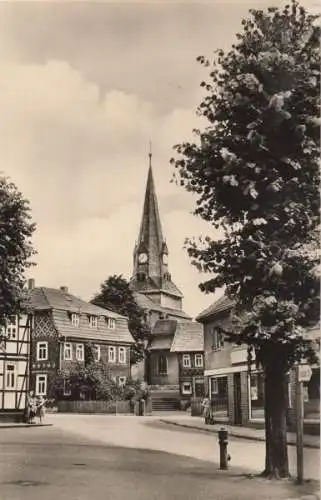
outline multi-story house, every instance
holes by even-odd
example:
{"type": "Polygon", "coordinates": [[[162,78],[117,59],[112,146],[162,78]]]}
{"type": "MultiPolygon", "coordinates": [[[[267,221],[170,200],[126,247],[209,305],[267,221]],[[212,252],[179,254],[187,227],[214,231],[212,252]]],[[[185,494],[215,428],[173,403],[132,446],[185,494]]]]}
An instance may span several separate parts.
{"type": "MultiPolygon", "coordinates": [[[[86,345],[90,345],[94,352],[94,360],[103,362],[107,367],[111,377],[120,384],[124,384],[130,375],[130,348],[134,341],[129,331],[127,318],[84,301],[70,294],[65,286],[58,289],[43,287],[32,287],[29,292],[29,304],[33,323],[31,349],[31,374],[30,387],[39,395],[50,397],[58,370],[68,371],[73,363],[85,363],[86,345]]],[[[66,380],[65,396],[69,396],[70,390],[66,380]]]]}
{"type": "MultiPolygon", "coordinates": [[[[248,371],[247,346],[238,346],[225,340],[218,327],[231,329],[231,316],[234,304],[225,295],[199,314],[196,320],[203,324],[204,334],[205,387],[212,401],[215,419],[225,421],[231,424],[246,425],[262,425],[264,420],[264,379],[263,374],[253,362],[250,372],[248,371]]],[[[312,366],[312,379],[304,384],[305,398],[305,420],[307,424],[319,421],[320,391],[320,370],[319,366],[312,366]]],[[[288,410],[289,424],[293,425],[295,421],[295,379],[293,371],[289,374],[288,391],[288,410]]],[[[320,334],[319,328],[307,332],[308,337],[319,338],[320,334]]]]}
{"type": "Polygon", "coordinates": [[[22,421],[24,417],[27,393],[29,389],[29,366],[30,344],[30,318],[26,315],[20,315],[18,316],[13,316],[7,324],[7,327],[1,332],[0,353],[0,421],[22,421]]]}
{"type": "MultiPolygon", "coordinates": [[[[195,396],[202,396],[204,392],[204,382],[203,333],[201,325],[191,321],[183,322],[168,319],[166,320],[159,320],[155,325],[153,329],[148,349],[149,353],[149,383],[153,388],[162,387],[172,391],[171,393],[172,399],[177,401],[188,400],[195,396]]],[[[160,391],[159,396],[164,395],[164,391],[160,391]]]]}

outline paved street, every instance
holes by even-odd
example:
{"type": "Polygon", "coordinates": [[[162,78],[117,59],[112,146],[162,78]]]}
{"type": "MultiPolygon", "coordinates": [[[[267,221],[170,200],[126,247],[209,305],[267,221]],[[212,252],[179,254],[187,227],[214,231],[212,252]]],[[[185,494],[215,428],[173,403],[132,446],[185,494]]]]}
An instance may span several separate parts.
{"type": "Polygon", "coordinates": [[[274,484],[265,480],[249,479],[237,466],[227,472],[218,471],[212,461],[198,460],[187,456],[199,450],[198,457],[204,453],[204,459],[210,456],[209,449],[204,446],[206,436],[189,431],[171,431],[165,428],[154,419],[148,421],[132,417],[74,416],[57,415],[49,418],[54,421],[54,427],[7,429],[0,429],[0,464],[1,500],[83,500],[87,499],[132,500],[161,500],[165,499],[204,500],[245,500],[256,499],[259,486],[261,500],[295,498],[318,488],[312,482],[299,490],[290,483],[274,484]],[[172,452],[154,451],[161,448],[172,452]]]}
{"type": "MultiPolygon", "coordinates": [[[[158,423],[160,417],[144,417],[87,415],[70,415],[59,414],[50,416],[48,421],[52,421],[56,427],[78,434],[87,436],[105,443],[116,446],[157,450],[218,463],[219,451],[217,435],[211,435],[200,432],[158,423]]],[[[230,438],[229,452],[232,458],[231,467],[243,467],[255,473],[263,470],[265,451],[265,443],[234,438],[230,438]]],[[[319,479],[319,449],[304,449],[305,477],[311,479],[319,479]]],[[[295,476],[296,466],[296,448],[290,445],[288,449],[291,473],[295,476]]],[[[175,415],[165,417],[169,419],[175,419],[175,415]]]]}

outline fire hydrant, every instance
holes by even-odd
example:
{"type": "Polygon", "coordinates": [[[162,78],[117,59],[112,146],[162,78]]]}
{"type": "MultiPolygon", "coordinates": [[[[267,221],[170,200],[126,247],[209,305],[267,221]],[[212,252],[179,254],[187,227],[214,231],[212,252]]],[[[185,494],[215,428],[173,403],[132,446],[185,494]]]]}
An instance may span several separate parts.
{"type": "Polygon", "coordinates": [[[220,469],[223,470],[227,470],[228,468],[228,462],[230,459],[230,457],[227,452],[228,438],[228,432],[225,428],[221,428],[218,433],[219,442],[220,450],[220,469]]]}

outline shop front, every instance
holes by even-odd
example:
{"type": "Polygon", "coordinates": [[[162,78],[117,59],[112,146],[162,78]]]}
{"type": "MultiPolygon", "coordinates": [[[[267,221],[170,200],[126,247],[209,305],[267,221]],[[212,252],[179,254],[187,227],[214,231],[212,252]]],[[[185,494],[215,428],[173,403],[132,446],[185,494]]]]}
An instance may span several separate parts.
{"type": "Polygon", "coordinates": [[[228,376],[221,375],[223,376],[210,377],[210,397],[212,405],[212,410],[214,419],[217,420],[228,421],[228,376]]]}

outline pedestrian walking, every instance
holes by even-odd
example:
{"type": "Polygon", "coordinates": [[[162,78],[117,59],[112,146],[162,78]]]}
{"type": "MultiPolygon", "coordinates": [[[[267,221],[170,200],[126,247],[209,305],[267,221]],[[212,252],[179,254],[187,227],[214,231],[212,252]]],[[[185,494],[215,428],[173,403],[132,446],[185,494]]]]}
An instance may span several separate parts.
{"type": "Polygon", "coordinates": [[[37,415],[39,419],[40,424],[42,424],[42,422],[45,416],[45,400],[42,396],[38,396],[37,401],[37,415]]]}
{"type": "Polygon", "coordinates": [[[203,416],[205,420],[205,424],[209,424],[211,420],[211,402],[209,398],[207,397],[205,397],[202,402],[201,405],[203,409],[203,416]]]}
{"type": "Polygon", "coordinates": [[[34,418],[35,420],[36,412],[37,410],[35,397],[33,392],[32,391],[28,394],[27,399],[26,412],[27,422],[27,423],[32,424],[34,424],[35,423],[34,418]]]}

